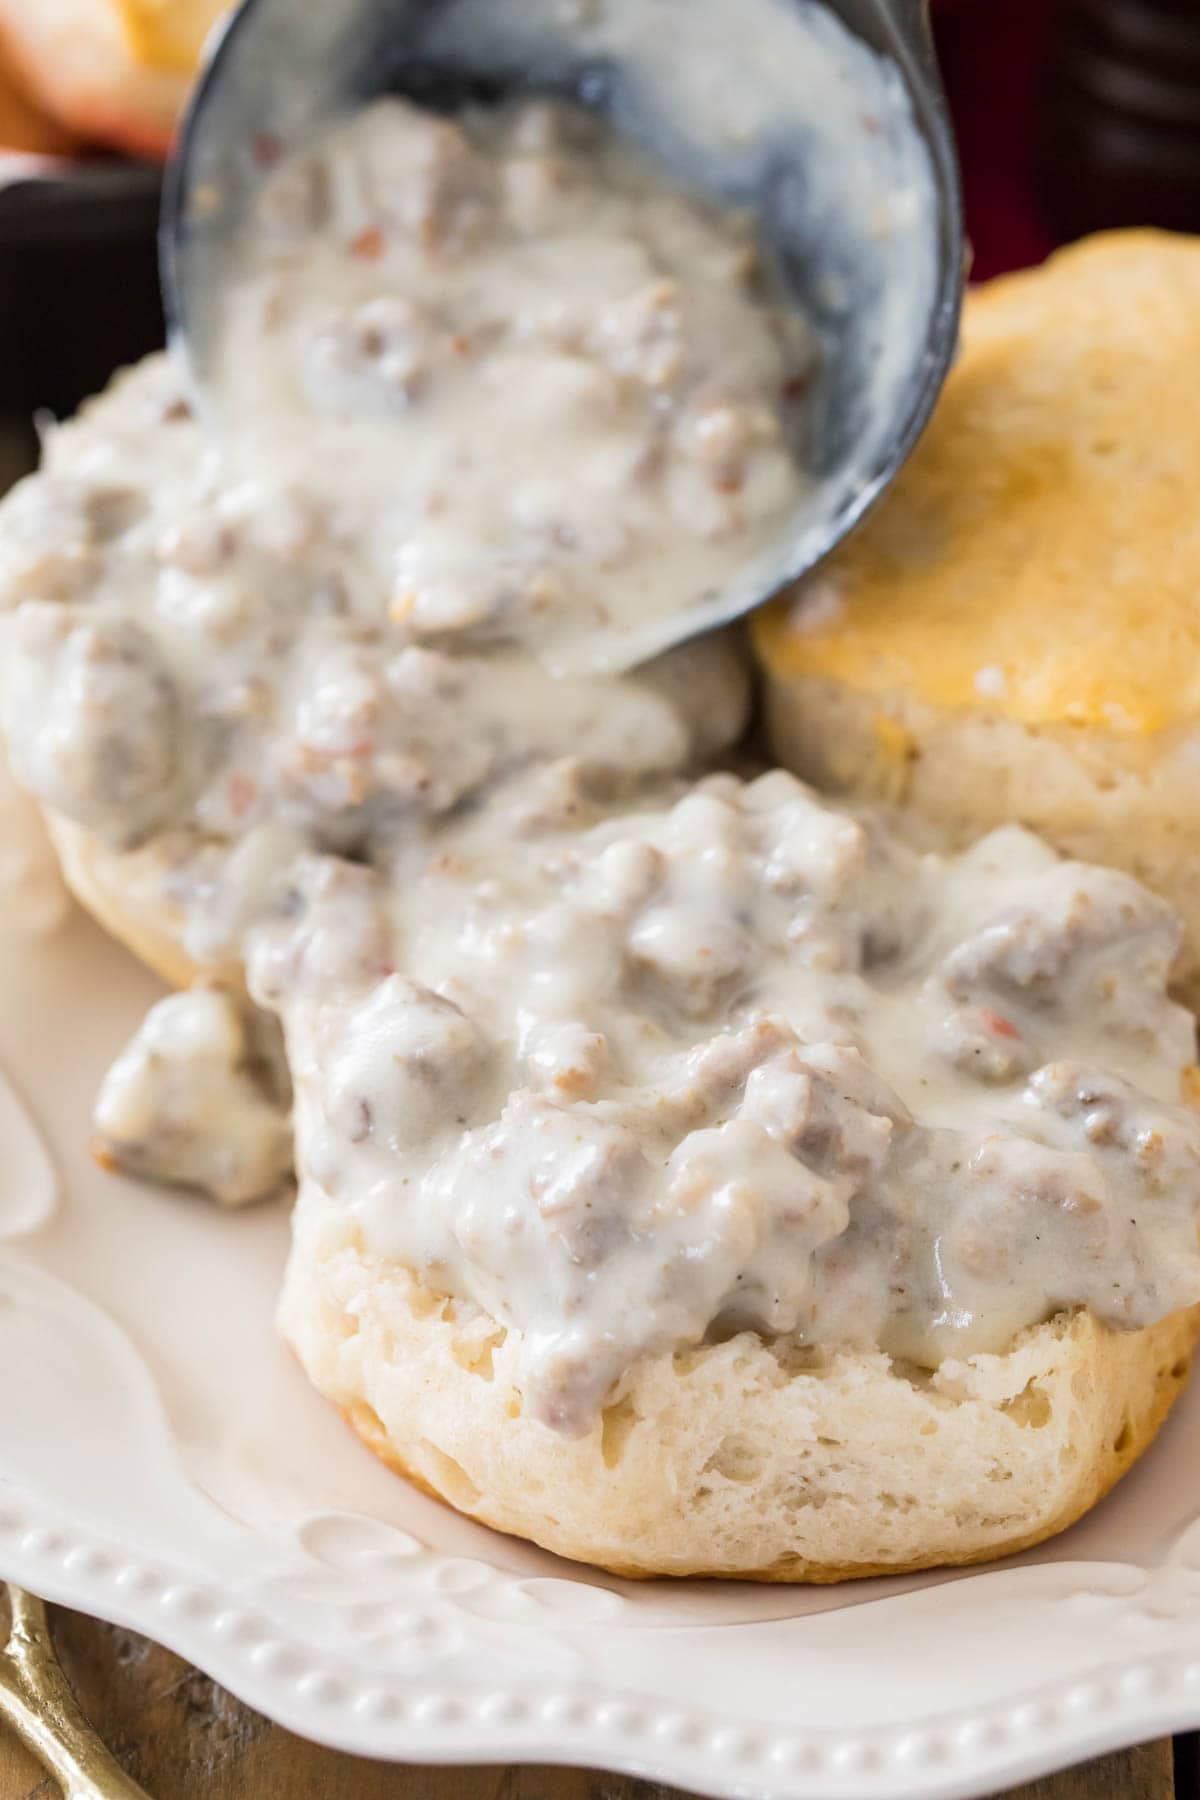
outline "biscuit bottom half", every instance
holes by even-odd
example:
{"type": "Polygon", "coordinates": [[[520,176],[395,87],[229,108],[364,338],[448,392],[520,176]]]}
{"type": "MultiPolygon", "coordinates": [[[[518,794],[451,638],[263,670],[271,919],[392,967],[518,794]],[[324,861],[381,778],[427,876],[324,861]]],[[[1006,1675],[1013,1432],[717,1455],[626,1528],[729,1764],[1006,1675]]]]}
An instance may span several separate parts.
{"type": "Polygon", "coordinates": [[[368,1255],[351,1217],[312,1187],[301,1193],[280,1312],[282,1330],[315,1385],[379,1457],[424,1490],[483,1523],[623,1576],[710,1576],[819,1583],[987,1559],[1031,1546],[1064,1529],[1099,1500],[1149,1445],[1185,1382],[1200,1327],[1200,1308],[1188,1309],[1138,1333],[1113,1333],[1085,1313],[1062,1314],[1021,1334],[1007,1353],[944,1363],[936,1373],[901,1367],[879,1352],[822,1356],[788,1336],[770,1342],[752,1333],[636,1364],[586,1437],[567,1440],[525,1414],[514,1380],[516,1336],[477,1308],[433,1293],[402,1266],[368,1255]]]}

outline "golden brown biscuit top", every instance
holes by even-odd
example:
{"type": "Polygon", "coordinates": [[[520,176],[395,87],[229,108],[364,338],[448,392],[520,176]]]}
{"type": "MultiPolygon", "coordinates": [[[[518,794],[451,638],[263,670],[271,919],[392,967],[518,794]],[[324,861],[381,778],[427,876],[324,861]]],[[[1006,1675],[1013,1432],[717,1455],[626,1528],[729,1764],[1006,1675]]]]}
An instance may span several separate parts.
{"type": "Polygon", "coordinates": [[[805,586],[768,608],[756,621],[757,647],[773,672],[831,678],[874,693],[904,693],[940,707],[978,707],[1029,723],[1073,723],[1142,735],[1200,715],[1200,238],[1132,230],[1100,235],[1055,255],[1043,268],[994,281],[967,298],[961,352],[927,432],[894,488],[861,531],[805,586]]]}

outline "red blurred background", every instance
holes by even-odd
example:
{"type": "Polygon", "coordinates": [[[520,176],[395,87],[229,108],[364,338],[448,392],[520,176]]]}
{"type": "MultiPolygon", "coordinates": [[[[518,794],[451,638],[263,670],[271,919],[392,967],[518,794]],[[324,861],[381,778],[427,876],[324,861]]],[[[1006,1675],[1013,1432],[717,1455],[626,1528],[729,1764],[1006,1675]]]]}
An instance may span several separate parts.
{"type": "Polygon", "coordinates": [[[934,18],[939,54],[959,140],[968,230],[973,246],[973,280],[1041,260],[1058,237],[1046,217],[1037,179],[1038,114],[1045,89],[1054,22],[1052,0],[934,0],[934,18]]]}
{"type": "Polygon", "coordinates": [[[940,56],[960,142],[969,235],[974,245],[974,279],[1037,261],[1057,243],[1104,227],[1147,224],[1200,232],[1200,0],[932,0],[940,56]]]}

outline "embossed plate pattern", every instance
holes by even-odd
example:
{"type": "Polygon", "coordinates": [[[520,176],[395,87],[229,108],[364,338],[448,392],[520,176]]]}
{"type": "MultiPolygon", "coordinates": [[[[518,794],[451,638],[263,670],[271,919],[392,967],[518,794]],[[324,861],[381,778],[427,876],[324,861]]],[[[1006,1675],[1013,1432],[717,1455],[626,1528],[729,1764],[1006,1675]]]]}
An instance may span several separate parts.
{"type": "Polygon", "coordinates": [[[4,789],[0,812],[0,1114],[0,1572],[47,1596],[136,1627],[185,1654],[253,1705],[293,1729],[363,1755],[431,1761],[556,1760],[647,1773],[703,1792],[787,1800],[900,1800],[974,1795],[1141,1737],[1200,1724],[1200,1391],[1184,1401],[1160,1442],[1113,1498],[1058,1543],[992,1570],[807,1591],[731,1584],[633,1584],[599,1578],[462,1520],[408,1489],[374,1462],[308,1388],[274,1336],[270,1313],[287,1235],[282,1208],[237,1215],[119,1181],[90,1166],[86,1151],[88,1101],[103,1066],[155,993],[155,983],[65,903],[19,801],[4,789]]]}

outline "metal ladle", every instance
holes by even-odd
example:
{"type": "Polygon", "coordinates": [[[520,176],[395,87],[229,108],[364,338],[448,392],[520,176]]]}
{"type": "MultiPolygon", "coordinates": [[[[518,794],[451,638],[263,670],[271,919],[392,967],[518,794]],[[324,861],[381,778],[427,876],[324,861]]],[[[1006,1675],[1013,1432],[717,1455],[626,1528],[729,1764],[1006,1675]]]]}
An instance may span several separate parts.
{"type": "Polygon", "coordinates": [[[810,482],[777,542],[705,606],[683,608],[638,643],[638,657],[753,609],[772,592],[806,573],[842,540],[892,480],[927,420],[954,352],[962,297],[964,238],[955,148],[932,45],[927,0],[755,0],[778,48],[777,31],[829,35],[832,13],[857,44],[843,61],[852,74],[871,55],[884,63],[889,107],[837,111],[832,93],[789,91],[741,0],[300,0],[243,0],[213,47],[168,173],[161,249],[168,310],[203,399],[211,377],[216,314],[231,251],[263,172],[263,145],[276,157],[371,98],[390,91],[444,111],[532,92],[567,97],[603,114],[688,183],[756,214],[760,234],[787,292],[817,330],[821,358],[807,401],[802,456],[810,482]],[[739,80],[778,92],[782,99],[757,135],[720,148],[681,95],[709,92],[717,109],[739,80]],[[638,31],[652,33],[652,53],[630,62],[609,26],[635,18],[638,31]]]}

